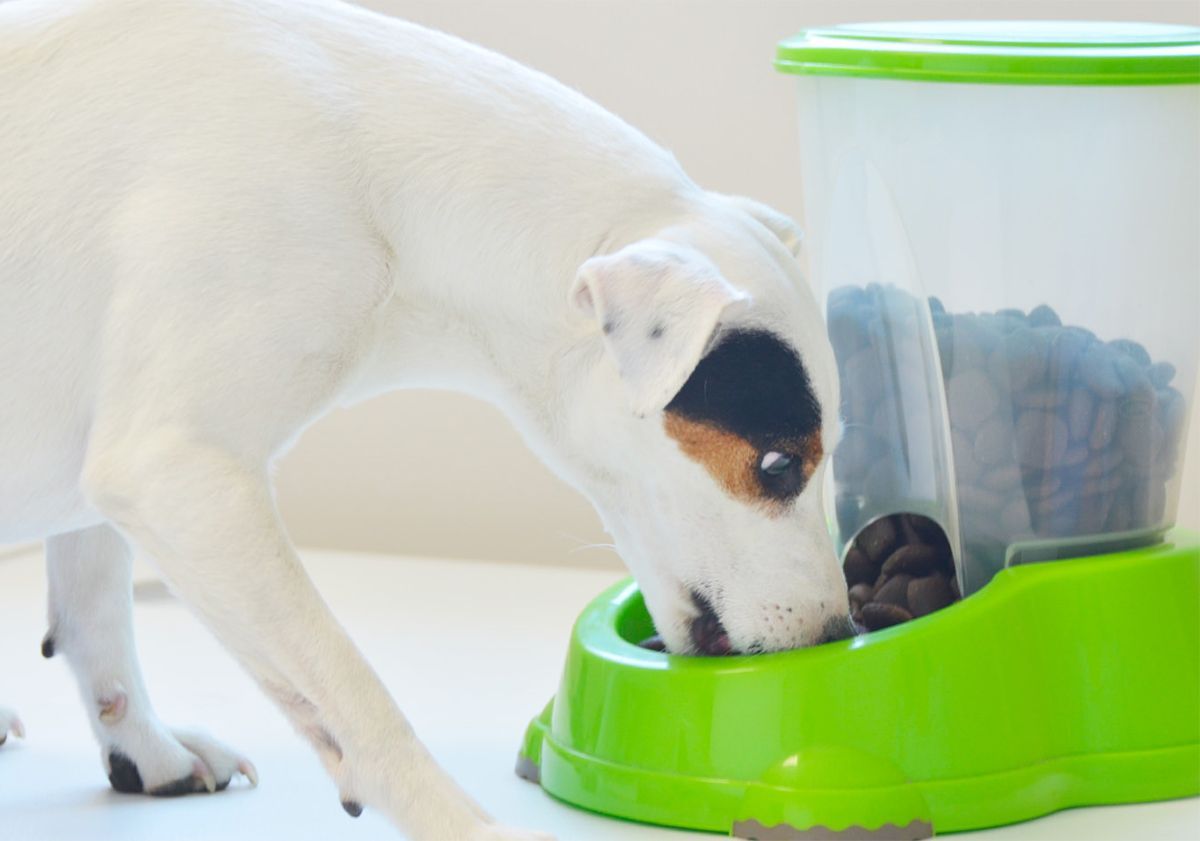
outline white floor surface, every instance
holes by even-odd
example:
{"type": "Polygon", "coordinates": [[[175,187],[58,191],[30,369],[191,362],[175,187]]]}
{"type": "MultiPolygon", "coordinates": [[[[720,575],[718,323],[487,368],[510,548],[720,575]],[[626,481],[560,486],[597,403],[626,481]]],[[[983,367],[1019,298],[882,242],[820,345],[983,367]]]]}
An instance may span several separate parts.
{"type": "MultiPolygon", "coordinates": [[[[73,683],[61,658],[46,662],[37,653],[45,622],[43,567],[38,553],[0,559],[0,702],[19,711],[28,731],[24,741],[11,738],[0,750],[0,839],[118,839],[122,841],[392,839],[399,837],[381,816],[368,810],[356,821],[347,817],[314,754],[187,611],[152,584],[139,586],[137,620],[141,658],[156,709],[171,724],[198,724],[245,752],[257,765],[261,784],[253,791],[240,781],[221,794],[165,800],[115,794],[109,789],[73,683]]],[[[513,762],[525,725],[555,691],[571,623],[587,601],[619,576],[615,571],[309,552],[304,559],[317,585],[441,762],[502,822],[550,831],[565,841],[677,841],[718,837],[639,825],[590,814],[555,801],[513,774],[513,762]]],[[[1135,839],[1149,841],[1200,838],[1200,799],[1155,804],[1073,810],[1024,824],[960,836],[973,839],[1135,839]]]]}

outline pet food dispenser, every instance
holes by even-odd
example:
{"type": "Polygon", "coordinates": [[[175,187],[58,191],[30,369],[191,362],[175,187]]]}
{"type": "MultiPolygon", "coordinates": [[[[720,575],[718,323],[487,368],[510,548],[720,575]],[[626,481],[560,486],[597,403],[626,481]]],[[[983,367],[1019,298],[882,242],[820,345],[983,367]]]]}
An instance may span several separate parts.
{"type": "Polygon", "coordinates": [[[529,726],[517,770],[566,802],[623,818],[760,838],[857,837],[904,838],[1011,823],[1077,805],[1143,801],[1200,794],[1200,537],[1173,528],[1197,370],[1196,314],[1200,309],[1200,151],[1200,31],[1138,24],[921,23],[847,27],[807,32],[780,45],[776,66],[799,80],[807,270],[823,294],[843,384],[844,436],[834,455],[829,504],[839,547],[880,516],[911,511],[938,521],[954,549],[963,600],[932,615],[842,642],[781,654],[725,658],[676,658],[635,645],[653,630],[635,584],[617,585],[585,608],[573,632],[559,694],[529,726]]]}
{"type": "Polygon", "coordinates": [[[799,80],[801,157],[809,276],[826,294],[827,320],[841,376],[843,436],[833,458],[838,531],[843,543],[879,515],[910,509],[939,521],[954,548],[964,595],[978,590],[1004,565],[1152,544],[1173,521],[1180,489],[1187,418],[1196,380],[1200,294],[1200,74],[1196,29],[1146,24],[926,22],[851,26],[809,32],[780,46],[778,66],[799,80]]]}

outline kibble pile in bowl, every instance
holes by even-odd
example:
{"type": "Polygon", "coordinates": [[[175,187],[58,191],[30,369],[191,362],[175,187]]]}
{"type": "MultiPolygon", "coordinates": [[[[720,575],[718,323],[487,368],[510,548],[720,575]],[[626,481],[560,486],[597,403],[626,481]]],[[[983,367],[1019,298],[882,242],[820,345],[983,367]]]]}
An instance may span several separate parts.
{"type": "Polygon", "coordinates": [[[915,510],[905,505],[911,468],[905,432],[913,428],[912,417],[898,416],[897,405],[912,413],[923,405],[912,393],[927,377],[918,368],[931,317],[948,416],[953,468],[953,502],[957,506],[965,565],[993,571],[1003,563],[1007,546],[1018,540],[1042,540],[1158,529],[1165,525],[1167,484],[1176,471],[1186,418],[1185,401],[1171,384],[1176,372],[1170,361],[1154,361],[1142,345],[1126,339],[1105,341],[1084,327],[1064,325],[1054,310],[1044,304],[1027,313],[1013,308],[993,313],[948,313],[935,297],[924,301],[894,287],[876,285],[837,288],[829,297],[828,324],[841,376],[843,436],[832,459],[840,533],[851,537],[893,500],[891,511],[915,510]]]}
{"type": "Polygon", "coordinates": [[[935,612],[961,599],[952,552],[945,535],[937,524],[928,518],[913,514],[898,514],[878,519],[859,532],[846,552],[843,568],[848,586],[852,620],[863,629],[870,631],[902,623],[935,612]]]}

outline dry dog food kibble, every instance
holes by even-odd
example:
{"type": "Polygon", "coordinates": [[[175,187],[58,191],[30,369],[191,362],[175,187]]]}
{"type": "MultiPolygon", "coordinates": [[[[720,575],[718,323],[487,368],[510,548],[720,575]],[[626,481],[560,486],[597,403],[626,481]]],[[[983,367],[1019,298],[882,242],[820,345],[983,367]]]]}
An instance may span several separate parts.
{"type": "MultiPolygon", "coordinates": [[[[1185,417],[1183,396],[1171,384],[1176,372],[1171,362],[1153,360],[1143,346],[1127,339],[1104,340],[1082,327],[1064,325],[1056,312],[1044,304],[1027,313],[1012,308],[992,313],[948,313],[935,297],[927,301],[943,378],[964,564],[994,569],[1002,564],[1007,545],[1019,540],[1063,538],[1161,527],[1164,519],[1167,484],[1176,472],[1185,417]]],[[[912,424],[913,414],[898,420],[896,395],[906,394],[905,412],[915,412],[910,378],[923,377],[921,351],[928,326],[924,302],[895,288],[874,285],[837,288],[829,298],[828,321],[842,383],[844,434],[831,461],[838,490],[837,513],[842,534],[852,535],[886,503],[902,511],[910,468],[901,420],[912,424]]],[[[847,557],[847,575],[864,563],[860,556],[847,557]]],[[[885,531],[870,539],[888,542],[885,531]]],[[[873,548],[861,546],[875,560],[873,548]]]]}
{"type": "Polygon", "coordinates": [[[960,599],[951,549],[942,531],[930,519],[914,514],[898,514],[878,519],[867,526],[856,536],[846,554],[843,567],[849,590],[852,619],[869,632],[901,623],[932,613],[960,599]]]}

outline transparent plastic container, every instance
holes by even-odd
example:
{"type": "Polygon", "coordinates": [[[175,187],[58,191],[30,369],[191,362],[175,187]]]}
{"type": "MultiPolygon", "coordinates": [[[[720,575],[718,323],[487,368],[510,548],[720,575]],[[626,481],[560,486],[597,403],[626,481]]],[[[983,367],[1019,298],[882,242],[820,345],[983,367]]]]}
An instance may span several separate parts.
{"type": "Polygon", "coordinates": [[[780,45],[776,67],[797,74],[808,272],[825,297],[827,320],[841,375],[843,435],[831,461],[836,530],[843,546],[868,523],[891,513],[914,511],[940,523],[954,552],[963,595],[975,591],[1006,565],[1150,544],[1174,523],[1200,350],[1200,29],[1143,24],[923,22],[850,26],[806,32],[780,45]]]}

